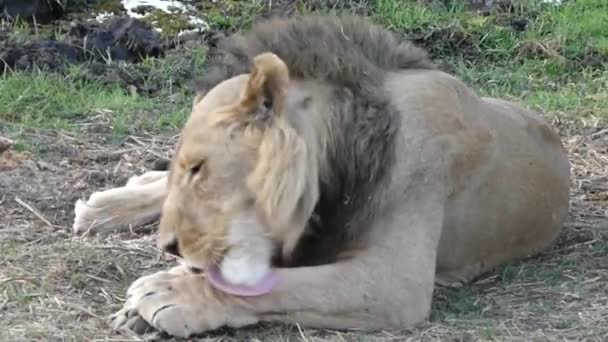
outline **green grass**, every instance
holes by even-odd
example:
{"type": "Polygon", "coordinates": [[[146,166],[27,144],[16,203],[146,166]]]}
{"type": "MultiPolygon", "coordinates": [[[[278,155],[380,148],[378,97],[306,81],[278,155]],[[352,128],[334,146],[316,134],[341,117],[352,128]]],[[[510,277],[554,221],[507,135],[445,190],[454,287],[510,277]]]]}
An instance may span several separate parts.
{"type": "Polygon", "coordinates": [[[608,3],[600,0],[569,1],[562,6],[543,4],[539,1],[516,1],[510,12],[496,10],[485,16],[467,10],[461,2],[453,1],[447,5],[436,2],[424,5],[413,3],[406,5],[396,0],[378,0],[374,17],[376,21],[396,31],[418,39],[445,68],[454,73],[482,94],[515,99],[543,113],[571,118],[593,116],[608,117],[608,98],[604,89],[608,78],[608,55],[605,50],[608,43],[608,3]],[[510,25],[514,19],[526,20],[528,24],[522,33],[510,25]]]}
{"type": "Polygon", "coordinates": [[[210,4],[206,5],[202,4],[201,14],[209,23],[212,28],[225,31],[232,32],[249,26],[253,23],[255,19],[267,13],[267,1],[261,0],[240,1],[230,0],[222,1],[217,4],[210,4]]]}
{"type": "MultiPolygon", "coordinates": [[[[429,49],[433,57],[447,70],[454,73],[482,94],[513,99],[550,116],[575,117],[608,116],[608,97],[605,90],[608,79],[608,4],[602,0],[569,1],[562,6],[553,6],[530,0],[517,1],[510,11],[497,9],[487,15],[481,15],[464,7],[462,1],[425,1],[376,0],[351,2],[351,7],[366,6],[373,20],[416,41],[429,49]],[[515,30],[510,22],[523,17],[528,23],[524,31],[515,30]]],[[[191,77],[191,72],[204,73],[205,49],[176,53],[165,59],[150,59],[139,65],[126,67],[127,72],[133,74],[144,90],[134,95],[124,84],[99,81],[77,65],[61,73],[25,72],[6,73],[0,81],[0,120],[12,124],[8,134],[19,142],[19,127],[67,130],[78,134],[78,124],[101,112],[108,113],[112,133],[121,136],[144,130],[156,132],[178,130],[188,114],[191,92],[184,81],[191,77]],[[186,67],[189,52],[193,54],[196,66],[192,68],[186,67]],[[152,95],[146,95],[146,89],[152,89],[152,95]]],[[[205,16],[213,28],[231,31],[249,26],[255,18],[267,12],[265,1],[258,0],[251,2],[226,1],[204,9],[205,16]]],[[[12,34],[14,39],[27,39],[28,28],[19,23],[12,34]]],[[[55,27],[46,32],[41,29],[37,34],[60,36],[55,27]]],[[[328,13],[337,11],[317,9],[311,12],[328,13]]]]}
{"type": "Polygon", "coordinates": [[[7,135],[14,139],[17,145],[27,149],[34,146],[36,142],[21,134],[27,131],[37,130],[63,131],[75,136],[91,133],[87,127],[95,121],[99,121],[105,125],[104,129],[92,133],[107,135],[117,141],[126,135],[144,132],[152,133],[173,132],[178,130],[185,120],[190,111],[193,92],[188,82],[192,75],[197,73],[202,74],[206,52],[206,47],[181,48],[162,59],[149,58],[136,65],[128,65],[123,63],[108,61],[101,74],[92,71],[93,67],[86,65],[67,66],[58,72],[50,72],[40,69],[13,72],[4,74],[0,79],[0,133],[5,130],[7,135]]]}
{"type": "Polygon", "coordinates": [[[10,124],[12,136],[19,141],[19,133],[21,129],[33,128],[53,130],[62,130],[77,134],[79,125],[91,122],[91,117],[104,116],[111,130],[110,135],[122,136],[143,131],[155,132],[178,129],[185,118],[189,113],[191,100],[182,95],[176,102],[171,102],[166,99],[170,94],[163,92],[157,97],[147,97],[130,93],[119,86],[100,86],[97,82],[80,80],[74,81],[59,74],[35,74],[24,72],[18,72],[0,83],[0,102],[2,106],[0,119],[10,124]]]}

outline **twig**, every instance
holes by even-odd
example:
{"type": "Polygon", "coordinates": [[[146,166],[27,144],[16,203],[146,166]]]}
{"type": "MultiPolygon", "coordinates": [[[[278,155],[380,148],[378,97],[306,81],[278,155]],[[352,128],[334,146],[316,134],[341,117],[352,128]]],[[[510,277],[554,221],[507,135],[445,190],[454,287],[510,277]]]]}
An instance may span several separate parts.
{"type": "Polygon", "coordinates": [[[86,276],[94,280],[95,280],[106,283],[112,283],[112,281],[107,279],[92,275],[93,274],[83,274],[86,276]]]}
{"type": "Polygon", "coordinates": [[[601,130],[597,132],[591,134],[590,137],[593,139],[601,135],[603,135],[607,133],[608,133],[608,129],[604,129],[602,130],[601,130]]]}
{"type": "Polygon", "coordinates": [[[28,282],[38,287],[42,286],[41,285],[37,280],[33,278],[21,277],[12,277],[14,278],[2,279],[0,282],[0,287],[4,286],[4,285],[14,281],[23,281],[28,282]]]}
{"type": "Polygon", "coordinates": [[[54,225],[44,217],[36,210],[32,207],[19,198],[15,196],[15,201],[26,209],[32,213],[42,221],[48,226],[51,228],[59,228],[58,226],[54,225]]]}
{"type": "Polygon", "coordinates": [[[92,312],[89,310],[79,305],[67,302],[64,302],[67,306],[80,311],[92,317],[102,320],[106,319],[105,318],[92,312]]]}
{"type": "Polygon", "coordinates": [[[37,37],[39,36],[37,20],[36,21],[36,16],[34,16],[36,15],[32,16],[34,29],[35,33],[36,38],[37,37]]]}
{"type": "Polygon", "coordinates": [[[9,150],[12,146],[14,144],[13,141],[7,138],[0,136],[0,154],[1,154],[7,150],[9,150]]]}
{"type": "Polygon", "coordinates": [[[0,303],[0,311],[2,311],[7,304],[8,302],[8,298],[6,298],[2,303],[1,305],[0,303]]]}
{"type": "Polygon", "coordinates": [[[138,150],[138,148],[128,148],[130,149],[126,149],[100,154],[95,157],[96,162],[114,161],[119,160],[124,154],[138,150]]]}
{"type": "Polygon", "coordinates": [[[301,337],[303,341],[307,342],[309,341],[307,337],[305,335],[300,325],[298,324],[296,324],[298,330],[301,337]]]}
{"type": "Polygon", "coordinates": [[[132,135],[127,138],[130,139],[134,141],[136,143],[142,146],[143,146],[147,145],[137,137],[136,137],[132,135]]]}

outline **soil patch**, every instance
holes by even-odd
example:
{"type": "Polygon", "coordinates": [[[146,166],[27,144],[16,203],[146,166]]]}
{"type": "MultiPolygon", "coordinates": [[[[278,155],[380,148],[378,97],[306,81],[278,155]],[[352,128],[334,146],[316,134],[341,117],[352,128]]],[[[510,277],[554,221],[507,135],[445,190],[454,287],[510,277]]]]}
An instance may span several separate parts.
{"type": "Polygon", "coordinates": [[[19,18],[40,24],[46,24],[58,19],[62,18],[67,14],[85,11],[105,10],[117,14],[125,12],[120,0],[25,0],[3,0],[0,4],[0,18],[11,20],[19,18]]]}
{"type": "Polygon", "coordinates": [[[85,141],[57,132],[36,132],[29,136],[35,143],[49,147],[41,158],[37,158],[30,154],[9,150],[0,155],[0,193],[5,202],[0,209],[0,215],[16,210],[33,214],[36,221],[57,228],[69,230],[73,216],[74,204],[78,198],[84,198],[94,191],[124,185],[129,178],[150,169],[157,168],[159,163],[165,162],[172,147],[171,139],[129,136],[118,146],[111,146],[104,135],[87,134],[85,141]]]}
{"type": "MultiPolygon", "coordinates": [[[[171,137],[130,136],[118,145],[110,145],[102,135],[89,134],[85,140],[77,140],[61,133],[32,132],[31,139],[54,146],[40,158],[10,150],[0,155],[0,218],[0,248],[3,252],[0,262],[0,282],[6,299],[1,303],[0,340],[46,340],[51,336],[56,339],[87,340],[108,336],[123,340],[121,336],[109,336],[106,316],[122,306],[126,287],[138,276],[168,267],[170,263],[155,247],[155,223],[141,230],[103,238],[73,236],[70,229],[75,199],[87,197],[91,192],[123,185],[129,177],[155,167],[155,161],[170,156],[176,139],[171,137]]],[[[390,341],[411,339],[425,341],[448,340],[485,340],[489,334],[512,340],[530,339],[549,340],[560,339],[580,340],[592,336],[605,336],[607,320],[605,308],[608,230],[605,213],[608,209],[608,189],[606,183],[608,166],[605,124],[600,121],[581,126],[565,122],[555,122],[569,151],[573,170],[572,205],[568,222],[557,243],[541,255],[487,274],[472,285],[459,289],[437,289],[431,322],[419,329],[394,335],[345,332],[337,337],[330,332],[270,325],[234,330],[222,330],[210,335],[226,341],[243,341],[253,336],[265,341],[299,340],[304,335],[319,341],[351,340],[390,341]]]]}
{"type": "Polygon", "coordinates": [[[34,65],[50,70],[59,70],[64,68],[66,64],[90,62],[104,62],[122,60],[136,63],[147,57],[160,57],[168,47],[161,39],[160,35],[149,26],[137,19],[128,17],[113,18],[102,24],[94,22],[80,22],[72,26],[62,40],[46,39],[37,39],[26,41],[11,39],[6,31],[0,37],[0,67],[4,69],[17,70],[31,69],[34,65]]]}
{"type": "Polygon", "coordinates": [[[179,88],[187,86],[200,67],[195,50],[204,50],[204,44],[211,41],[200,34],[193,32],[180,37],[179,41],[165,39],[148,24],[141,20],[125,16],[108,18],[102,23],[91,21],[86,22],[80,21],[68,26],[60,22],[57,25],[59,39],[53,38],[17,37],[8,30],[0,32],[0,71],[9,72],[40,69],[46,72],[54,72],[78,80],[99,82],[104,85],[120,86],[131,91],[135,90],[143,94],[152,95],[167,87],[179,88]],[[157,63],[141,63],[149,58],[153,58],[168,66],[159,68],[157,63]],[[79,69],[69,69],[74,65],[79,65],[79,69]]]}

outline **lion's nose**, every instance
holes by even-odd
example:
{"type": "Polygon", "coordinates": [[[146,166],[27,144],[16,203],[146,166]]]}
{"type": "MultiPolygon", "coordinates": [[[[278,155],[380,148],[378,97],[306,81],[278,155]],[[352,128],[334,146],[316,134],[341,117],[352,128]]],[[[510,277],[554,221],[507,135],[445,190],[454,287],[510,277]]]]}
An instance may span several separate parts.
{"type": "Polygon", "coordinates": [[[163,247],[163,250],[168,253],[178,257],[182,257],[181,256],[179,245],[177,240],[173,240],[173,241],[163,247]]]}

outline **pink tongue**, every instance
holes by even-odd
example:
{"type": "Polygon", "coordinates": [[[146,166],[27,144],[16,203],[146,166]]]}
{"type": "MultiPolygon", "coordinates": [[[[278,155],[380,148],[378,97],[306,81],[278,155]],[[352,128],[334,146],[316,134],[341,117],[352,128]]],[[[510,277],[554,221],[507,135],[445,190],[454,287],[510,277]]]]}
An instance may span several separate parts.
{"type": "Polygon", "coordinates": [[[276,285],[278,281],[278,277],[276,272],[272,270],[259,282],[253,286],[237,285],[228,283],[222,275],[218,265],[210,266],[206,271],[207,279],[211,285],[217,289],[232,295],[241,296],[258,296],[269,293],[276,285]]]}

